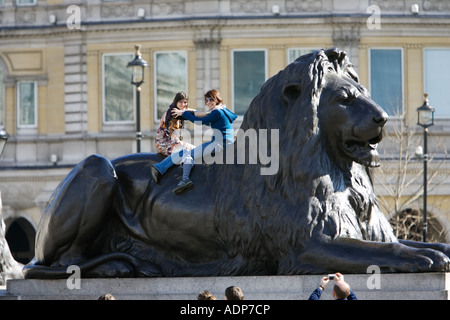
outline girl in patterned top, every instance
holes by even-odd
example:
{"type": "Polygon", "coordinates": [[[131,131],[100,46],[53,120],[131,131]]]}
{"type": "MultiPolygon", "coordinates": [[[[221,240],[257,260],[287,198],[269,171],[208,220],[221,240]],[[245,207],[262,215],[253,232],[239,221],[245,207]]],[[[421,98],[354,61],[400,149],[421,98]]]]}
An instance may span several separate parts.
{"type": "Polygon", "coordinates": [[[195,146],[187,142],[182,141],[181,130],[184,125],[184,118],[181,117],[177,118],[173,117],[172,110],[175,108],[182,110],[187,110],[188,106],[188,95],[182,91],[177,93],[171,105],[161,118],[159,127],[156,134],[155,143],[156,150],[163,155],[170,156],[173,151],[181,147],[189,151],[196,147],[195,146]]]}

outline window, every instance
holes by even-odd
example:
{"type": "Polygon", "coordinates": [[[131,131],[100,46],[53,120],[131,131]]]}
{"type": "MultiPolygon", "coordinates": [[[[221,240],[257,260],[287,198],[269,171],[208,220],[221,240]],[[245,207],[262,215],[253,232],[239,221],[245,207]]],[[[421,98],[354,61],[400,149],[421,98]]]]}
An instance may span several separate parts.
{"type": "Polygon", "coordinates": [[[450,76],[450,49],[424,49],[424,80],[425,84],[424,92],[429,94],[429,102],[432,107],[435,108],[435,117],[450,117],[450,94],[449,90],[450,76]]]}
{"type": "Polygon", "coordinates": [[[156,82],[155,91],[156,100],[155,101],[156,106],[155,107],[156,112],[155,119],[160,119],[167,110],[171,103],[172,103],[176,93],[180,91],[188,92],[187,83],[187,55],[186,51],[173,51],[169,52],[155,52],[155,84],[156,82]]]}
{"type": "Polygon", "coordinates": [[[133,54],[120,54],[103,54],[103,123],[108,124],[130,122],[134,121],[134,87],[131,83],[131,79],[132,69],[127,67],[128,62],[134,58],[133,54]]]}
{"type": "Polygon", "coordinates": [[[36,5],[36,0],[16,0],[16,5],[19,6],[27,6],[36,5]]]}
{"type": "Polygon", "coordinates": [[[297,48],[291,48],[289,49],[288,50],[288,54],[287,63],[289,64],[293,62],[299,57],[306,54],[311,53],[317,51],[313,49],[297,48]]]}
{"type": "Polygon", "coordinates": [[[372,99],[376,102],[391,116],[399,116],[403,114],[403,77],[402,54],[402,49],[370,49],[370,88],[372,99]]]}
{"type": "Polygon", "coordinates": [[[36,82],[27,82],[23,81],[18,83],[17,98],[18,128],[37,128],[37,86],[36,82]]]}
{"type": "Polygon", "coordinates": [[[244,115],[253,99],[259,92],[267,77],[266,50],[236,50],[232,52],[233,75],[232,78],[232,100],[234,111],[237,115],[244,115]]]}

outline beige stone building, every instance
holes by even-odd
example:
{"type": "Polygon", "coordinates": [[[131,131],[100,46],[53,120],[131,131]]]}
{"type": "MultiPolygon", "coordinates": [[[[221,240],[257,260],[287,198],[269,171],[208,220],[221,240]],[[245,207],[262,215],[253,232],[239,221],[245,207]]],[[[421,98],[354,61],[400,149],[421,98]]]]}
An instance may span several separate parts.
{"type": "MultiPolygon", "coordinates": [[[[42,211],[55,187],[77,162],[91,154],[101,154],[111,159],[126,154],[136,152],[136,97],[127,63],[134,58],[134,44],[141,44],[142,58],[148,62],[141,94],[142,152],[155,152],[153,144],[159,120],[177,91],[184,90],[189,94],[191,107],[202,108],[203,93],[212,88],[219,89],[227,105],[241,117],[264,82],[300,55],[314,50],[336,46],[346,50],[362,81],[375,99],[392,117],[387,129],[388,136],[393,135],[394,129],[404,119],[409,127],[418,129],[408,150],[414,150],[422,141],[421,129],[417,125],[416,109],[423,103],[424,92],[429,93],[430,103],[435,109],[435,125],[429,129],[429,144],[433,158],[428,167],[436,174],[429,192],[428,210],[438,221],[450,242],[450,198],[449,165],[445,162],[450,144],[450,2],[443,0],[248,0],[91,0],[0,0],[0,126],[11,135],[0,163],[0,186],[4,207],[4,215],[16,257],[26,261],[32,255],[35,233],[42,211]]],[[[383,156],[384,176],[392,179],[388,183],[395,188],[398,160],[402,158],[397,141],[385,139],[383,156]]],[[[421,161],[410,159],[407,171],[407,181],[414,181],[396,198],[404,200],[421,189],[421,161]]],[[[381,177],[377,182],[377,191],[388,204],[387,216],[392,216],[395,197],[383,185],[381,177]]],[[[402,209],[421,210],[423,200],[419,195],[402,209]]]]}

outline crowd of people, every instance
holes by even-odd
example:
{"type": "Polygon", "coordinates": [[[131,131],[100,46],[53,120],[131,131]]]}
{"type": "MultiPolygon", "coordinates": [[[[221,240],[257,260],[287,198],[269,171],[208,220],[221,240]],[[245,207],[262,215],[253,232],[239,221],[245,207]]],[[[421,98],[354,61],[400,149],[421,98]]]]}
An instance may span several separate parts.
{"type": "MultiPolygon", "coordinates": [[[[225,293],[224,294],[225,300],[244,300],[244,295],[243,291],[240,287],[234,286],[230,286],[225,289],[225,293]]],[[[208,290],[203,290],[198,296],[198,300],[217,300],[217,298],[208,290]]]]}
{"type": "MultiPolygon", "coordinates": [[[[334,285],[332,291],[333,298],[336,300],[357,300],[356,294],[352,290],[349,284],[344,280],[344,276],[340,272],[328,275],[321,278],[319,285],[311,294],[308,300],[320,300],[322,293],[330,282],[334,280],[334,285]]],[[[244,292],[240,287],[236,286],[230,286],[225,289],[224,296],[224,300],[244,300],[244,292]]],[[[208,290],[204,290],[198,294],[197,300],[218,300],[215,295],[208,290]]],[[[110,294],[106,294],[99,297],[99,300],[115,300],[114,296],[110,294]]]]}
{"type": "MultiPolygon", "coordinates": [[[[328,275],[321,278],[319,286],[312,292],[308,299],[309,300],[320,300],[322,293],[330,282],[334,280],[334,285],[332,291],[333,298],[336,300],[357,300],[356,294],[352,290],[349,284],[344,280],[344,276],[340,272],[328,275]]],[[[244,300],[244,294],[242,289],[236,286],[231,286],[226,288],[225,293],[225,300],[244,300]]],[[[198,300],[217,300],[215,296],[208,290],[203,290],[198,296],[198,300]]]]}
{"type": "MultiPolygon", "coordinates": [[[[236,286],[231,286],[226,288],[225,293],[225,297],[224,295],[225,300],[244,300],[244,294],[241,288],[240,288],[236,286]]],[[[197,299],[200,300],[217,300],[217,298],[208,290],[204,290],[198,295],[197,299]]],[[[108,293],[109,294],[104,294],[99,297],[98,300],[116,300],[116,299],[112,294],[108,293]]]]}

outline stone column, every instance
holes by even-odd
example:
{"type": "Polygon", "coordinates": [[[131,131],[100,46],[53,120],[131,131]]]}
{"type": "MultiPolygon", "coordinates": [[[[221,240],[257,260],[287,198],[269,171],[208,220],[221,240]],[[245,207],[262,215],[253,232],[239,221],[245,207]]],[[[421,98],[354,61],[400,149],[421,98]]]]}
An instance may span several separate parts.
{"type": "Polygon", "coordinates": [[[333,23],[333,40],[334,46],[346,51],[349,59],[352,63],[356,71],[358,72],[359,60],[359,55],[360,33],[360,27],[361,27],[359,23],[333,23]]]}
{"type": "Polygon", "coordinates": [[[197,76],[197,107],[204,105],[203,99],[204,93],[211,89],[216,89],[220,91],[220,77],[219,52],[221,40],[220,35],[220,29],[215,27],[206,30],[204,29],[198,30],[194,39],[194,43],[196,48],[197,76]]]}
{"type": "Polygon", "coordinates": [[[82,133],[87,131],[87,101],[86,68],[86,44],[73,42],[75,43],[65,45],[64,69],[65,77],[65,127],[66,134],[82,133]]]}
{"type": "Polygon", "coordinates": [[[82,36],[77,39],[72,39],[65,43],[64,52],[64,72],[65,120],[65,134],[67,138],[64,140],[63,151],[63,157],[62,162],[71,163],[75,163],[85,156],[86,151],[85,136],[88,130],[87,113],[87,83],[86,44],[82,36]]]}

